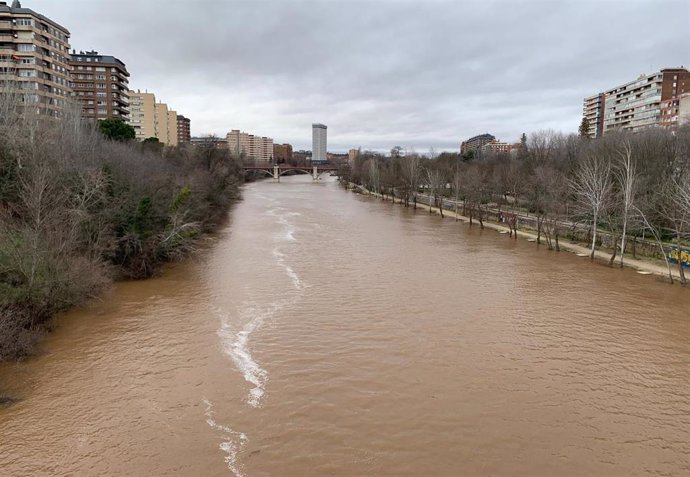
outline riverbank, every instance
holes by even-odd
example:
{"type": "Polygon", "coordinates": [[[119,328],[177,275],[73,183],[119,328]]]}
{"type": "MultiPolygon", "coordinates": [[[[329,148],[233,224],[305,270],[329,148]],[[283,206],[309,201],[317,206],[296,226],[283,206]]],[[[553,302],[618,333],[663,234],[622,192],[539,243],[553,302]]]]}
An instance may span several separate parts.
{"type": "MultiPolygon", "coordinates": [[[[635,270],[642,275],[654,275],[663,280],[669,282],[669,270],[665,263],[658,261],[644,260],[625,256],[623,267],[635,270]]],[[[523,228],[514,232],[515,237],[509,237],[511,229],[505,225],[484,219],[483,227],[505,235],[510,239],[522,239],[535,243],[538,247],[543,245],[536,243],[538,236],[536,231],[523,228]]],[[[582,244],[562,239],[558,242],[560,249],[574,254],[585,259],[589,259],[592,249],[582,244]]],[[[387,201],[391,201],[395,204],[402,205],[400,199],[397,203],[391,196],[370,191],[364,187],[356,184],[350,184],[353,192],[380,198],[387,201]]],[[[443,208],[443,218],[450,218],[470,224],[470,218],[454,211],[443,208]]],[[[593,260],[599,264],[608,265],[612,253],[596,249],[593,260]]],[[[440,215],[439,209],[422,202],[417,202],[417,208],[440,215]]],[[[674,280],[678,280],[680,275],[677,269],[672,266],[671,271],[674,280]]],[[[620,254],[614,261],[614,266],[620,266],[620,254]]],[[[476,224],[478,220],[476,218],[472,221],[476,224]]]]}
{"type": "Polygon", "coordinates": [[[609,476],[638,475],[641,468],[654,475],[682,475],[689,449],[690,329],[687,324],[690,293],[647,277],[629,277],[636,272],[584,265],[575,255],[547,253],[521,239],[514,242],[494,231],[442,220],[421,208],[416,212],[375,198],[346,193],[330,181],[297,176],[248,185],[209,247],[148,280],[116,283],[106,300],[59,315],[61,324],[40,346],[41,353],[20,363],[0,365],[0,387],[17,402],[1,409],[0,467],[5,475],[161,475],[264,476],[380,475],[609,476]]]}
{"type": "MultiPolygon", "coordinates": [[[[232,203],[238,198],[242,175],[238,161],[227,152],[208,146],[163,147],[157,144],[110,140],[91,124],[72,118],[77,124],[64,132],[45,122],[31,137],[25,137],[32,128],[20,129],[21,134],[0,135],[0,289],[0,361],[19,359],[28,354],[50,327],[51,318],[59,313],[104,295],[115,280],[148,278],[156,274],[163,264],[181,259],[194,250],[199,239],[223,222],[232,203]]],[[[0,131],[15,131],[5,118],[0,118],[0,131]]]]}

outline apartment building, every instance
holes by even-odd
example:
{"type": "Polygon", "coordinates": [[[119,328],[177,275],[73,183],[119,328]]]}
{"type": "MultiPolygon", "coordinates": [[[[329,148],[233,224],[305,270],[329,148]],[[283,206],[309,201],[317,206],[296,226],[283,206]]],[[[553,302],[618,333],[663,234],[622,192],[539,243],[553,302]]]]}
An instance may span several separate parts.
{"type": "Polygon", "coordinates": [[[293,149],[291,144],[273,144],[273,157],[276,163],[291,163],[293,156],[293,149]]]}
{"type": "Polygon", "coordinates": [[[28,8],[23,8],[19,0],[14,0],[9,7],[6,1],[0,1],[0,92],[16,92],[20,101],[27,105],[35,105],[37,113],[49,116],[59,116],[64,109],[71,92],[69,77],[70,32],[64,27],[50,19],[28,8]]]}
{"type": "Polygon", "coordinates": [[[273,162],[273,139],[271,138],[258,136],[246,133],[239,130],[231,130],[226,137],[229,151],[239,157],[242,156],[247,159],[257,162],[273,162]]]}
{"type": "Polygon", "coordinates": [[[312,126],[312,163],[322,163],[327,161],[327,126],[319,123],[314,123],[312,126]]]}
{"type": "Polygon", "coordinates": [[[588,121],[589,127],[587,133],[588,137],[593,138],[600,137],[603,133],[604,108],[605,102],[605,96],[603,92],[584,99],[583,115],[588,121]]]}
{"type": "Polygon", "coordinates": [[[228,150],[228,144],[226,138],[220,138],[213,136],[207,136],[203,137],[191,137],[190,142],[193,146],[198,146],[203,147],[212,146],[217,149],[224,150],[228,150]]]}
{"type": "Polygon", "coordinates": [[[177,130],[178,144],[189,143],[191,142],[191,120],[182,115],[177,115],[177,130]]]}
{"type": "Polygon", "coordinates": [[[690,124],[690,93],[685,93],[680,96],[679,109],[679,117],[678,121],[679,125],[690,124]]]}
{"type": "Polygon", "coordinates": [[[354,164],[355,159],[356,159],[359,154],[359,149],[355,149],[353,148],[348,150],[348,161],[351,163],[349,164],[354,164]]]}
{"type": "Polygon", "coordinates": [[[157,137],[161,143],[167,144],[169,143],[168,120],[168,107],[166,103],[157,102],[154,107],[154,125],[155,137],[157,137]]]}
{"type": "Polygon", "coordinates": [[[167,132],[167,144],[173,146],[178,146],[178,140],[177,117],[178,115],[176,111],[168,109],[167,114],[167,126],[166,124],[167,132]]]}
{"type": "Polygon", "coordinates": [[[75,96],[81,103],[83,117],[90,119],[119,119],[126,120],[129,114],[128,80],[129,74],[124,63],[113,56],[101,55],[96,51],[81,51],[77,53],[73,50],[70,63],[71,69],[71,86],[75,96]]]}
{"type": "Polygon", "coordinates": [[[177,112],[169,109],[167,104],[156,101],[155,93],[136,91],[129,91],[130,113],[129,117],[127,121],[135,130],[135,136],[137,140],[144,140],[148,138],[155,137],[162,143],[169,146],[174,146],[178,145],[177,112]]]}
{"type": "Polygon", "coordinates": [[[514,149],[518,148],[520,144],[513,144],[495,140],[480,146],[479,150],[484,153],[510,153],[514,149]]]}
{"type": "Polygon", "coordinates": [[[496,142],[496,138],[490,134],[486,133],[479,135],[475,136],[461,143],[460,152],[464,154],[471,151],[476,151],[481,149],[485,145],[492,142],[496,142]]]}
{"type": "Polygon", "coordinates": [[[134,91],[129,91],[129,109],[130,113],[126,121],[134,128],[136,139],[140,141],[152,137],[158,137],[156,131],[156,99],[153,93],[134,91]]]}
{"type": "Polygon", "coordinates": [[[600,107],[595,107],[594,95],[584,99],[583,113],[590,123],[590,137],[599,137],[592,128],[596,126],[601,128],[601,134],[616,130],[637,131],[649,127],[673,127],[678,125],[680,96],[690,91],[690,72],[682,66],[678,68],[666,68],[650,74],[642,74],[635,80],[607,90],[595,96],[601,98],[601,103],[600,107]]]}
{"type": "Polygon", "coordinates": [[[273,139],[266,137],[262,137],[260,142],[261,146],[261,158],[262,162],[273,162],[273,139]]]}

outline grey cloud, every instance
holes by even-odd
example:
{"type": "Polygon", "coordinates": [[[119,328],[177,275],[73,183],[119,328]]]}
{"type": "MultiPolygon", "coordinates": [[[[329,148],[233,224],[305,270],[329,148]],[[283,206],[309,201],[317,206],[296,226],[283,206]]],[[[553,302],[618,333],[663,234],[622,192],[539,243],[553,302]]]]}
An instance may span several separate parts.
{"type": "Polygon", "coordinates": [[[278,142],[292,142],[297,148],[310,147],[312,121],[329,125],[329,150],[340,150],[361,146],[385,150],[398,143],[422,151],[429,148],[455,150],[463,138],[488,131],[505,140],[516,141],[521,133],[550,128],[571,132],[577,130],[583,97],[658,68],[688,64],[690,3],[683,0],[657,1],[459,1],[449,2],[353,1],[242,1],[24,0],[25,5],[47,15],[71,29],[73,48],[92,49],[118,56],[129,65],[133,88],[148,89],[192,120],[193,134],[224,134],[232,127],[271,136],[278,142]]]}

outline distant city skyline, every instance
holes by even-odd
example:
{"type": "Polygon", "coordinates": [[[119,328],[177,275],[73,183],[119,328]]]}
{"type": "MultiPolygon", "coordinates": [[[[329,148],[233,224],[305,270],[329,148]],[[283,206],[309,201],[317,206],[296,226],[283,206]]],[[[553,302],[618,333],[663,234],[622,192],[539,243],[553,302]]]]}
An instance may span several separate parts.
{"type": "Polygon", "coordinates": [[[513,0],[413,2],[390,0],[356,2],[260,0],[254,2],[163,0],[103,2],[23,0],[23,6],[42,13],[70,30],[72,49],[102,51],[121,59],[131,73],[130,88],[153,91],[192,119],[192,135],[225,135],[230,128],[261,131],[281,143],[291,143],[296,150],[311,148],[310,125],[317,120],[329,125],[329,152],[345,152],[352,147],[385,151],[396,145],[424,153],[432,146],[437,152],[458,150],[463,139],[488,132],[507,142],[517,142],[521,133],[547,129],[576,133],[582,114],[582,99],[605,88],[666,67],[690,66],[689,2],[682,0],[581,2],[568,0],[554,4],[537,1],[513,0]],[[605,13],[614,8],[615,22],[605,13]]]}

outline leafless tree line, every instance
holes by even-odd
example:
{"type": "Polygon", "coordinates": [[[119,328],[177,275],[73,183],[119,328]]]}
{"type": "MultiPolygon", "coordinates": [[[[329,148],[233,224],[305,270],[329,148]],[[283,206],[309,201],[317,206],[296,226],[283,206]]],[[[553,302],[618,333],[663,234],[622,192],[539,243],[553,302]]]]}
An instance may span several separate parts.
{"type": "Polygon", "coordinates": [[[390,157],[368,151],[361,152],[354,163],[340,171],[343,180],[360,184],[390,197],[397,198],[406,206],[421,193],[427,194],[440,212],[443,199],[455,199],[456,211],[482,226],[489,210],[498,211],[514,237],[520,216],[528,215],[536,220],[537,241],[556,251],[563,236],[574,238],[574,230],[585,230],[592,260],[602,243],[602,235],[613,237],[609,262],[623,266],[632,241],[633,250],[640,238],[656,242],[668,266],[669,278],[673,281],[672,266],[676,266],[681,283],[687,283],[680,258],[673,265],[668,259],[670,243],[678,248],[678,258],[683,247],[687,248],[690,237],[690,124],[673,130],[651,129],[637,133],[614,132],[596,140],[549,131],[534,132],[513,154],[479,154],[474,158],[452,153],[443,153],[432,158],[419,155],[413,152],[390,157]]]}
{"type": "Polygon", "coordinates": [[[95,125],[81,120],[79,106],[71,105],[60,119],[41,116],[28,105],[17,107],[18,96],[9,93],[0,95],[0,360],[14,358],[26,352],[39,334],[48,318],[57,312],[98,294],[117,276],[136,278],[151,276],[163,262],[190,251],[197,236],[220,221],[238,192],[240,171],[234,160],[214,147],[163,148],[159,145],[146,145],[105,140],[95,125]]]}

